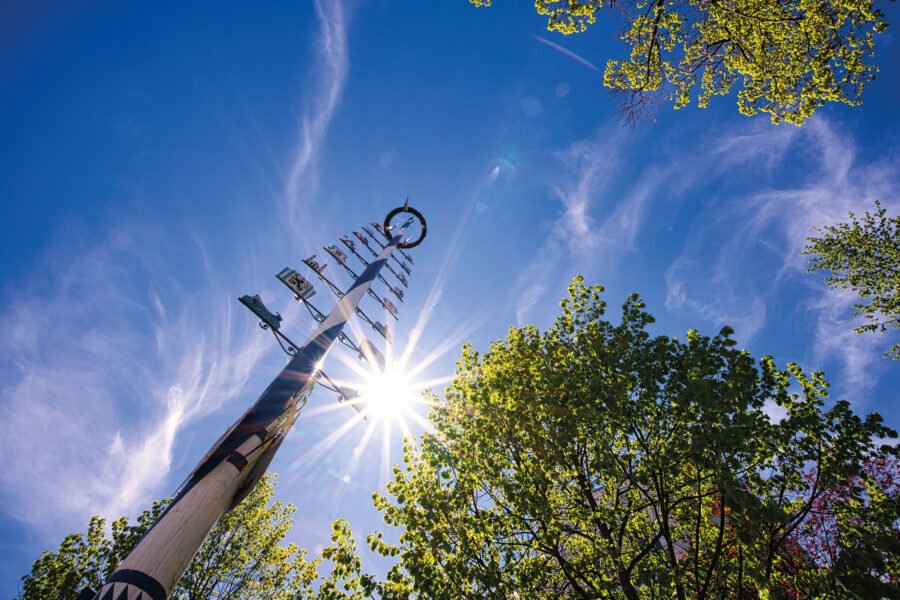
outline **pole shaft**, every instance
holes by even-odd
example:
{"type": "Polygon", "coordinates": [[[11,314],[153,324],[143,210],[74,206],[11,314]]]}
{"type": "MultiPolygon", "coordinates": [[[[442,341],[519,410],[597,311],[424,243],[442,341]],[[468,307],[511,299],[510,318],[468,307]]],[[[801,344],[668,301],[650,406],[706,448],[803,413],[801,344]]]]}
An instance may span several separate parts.
{"type": "Polygon", "coordinates": [[[367,266],[344,296],[301,346],[296,354],[251,407],[213,446],[177,493],[173,501],[95,596],[95,600],[163,600],[167,599],[218,518],[238,504],[259,481],[306,402],[316,382],[317,370],[358,305],[403,238],[410,221],[406,221],[373,262],[367,266]]]}

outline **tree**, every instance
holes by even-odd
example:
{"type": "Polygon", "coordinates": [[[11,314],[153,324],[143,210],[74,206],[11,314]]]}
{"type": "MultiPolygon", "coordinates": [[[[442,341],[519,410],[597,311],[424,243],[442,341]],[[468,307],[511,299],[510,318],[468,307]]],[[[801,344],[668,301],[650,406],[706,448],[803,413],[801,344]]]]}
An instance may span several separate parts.
{"type": "MultiPolygon", "coordinates": [[[[432,412],[434,431],[406,441],[404,466],[397,466],[386,493],[373,496],[387,523],[402,530],[397,544],[377,533],[368,537],[369,548],[395,560],[383,579],[364,573],[348,523],[336,521],[330,546],[310,561],[294,545],[280,546],[294,508],[272,500],[271,480],[267,478],[235,510],[218,523],[177,588],[175,598],[317,598],[325,600],[377,598],[699,598],[900,597],[900,469],[895,446],[876,447],[874,439],[897,437],[876,413],[860,419],[843,399],[826,405],[828,384],[821,372],[806,373],[794,363],[781,370],[768,355],[757,361],[737,346],[728,327],[712,338],[691,330],[684,341],[647,332],[654,320],[636,294],[623,303],[621,323],[606,322],[600,286],[587,287],[576,277],[554,326],[542,334],[534,327],[513,328],[484,355],[465,345],[454,382],[432,412]],[[787,415],[775,422],[764,411],[773,402],[787,415]],[[317,573],[324,560],[332,566],[327,577],[317,573]]],[[[93,518],[87,536],[69,535],[57,553],[45,553],[24,580],[25,598],[70,598],[85,584],[95,586],[109,574],[163,508],[159,502],[132,526],[122,519],[113,524],[113,540],[105,539],[102,519],[93,518]]]]}
{"type": "Polygon", "coordinates": [[[890,597],[892,589],[896,597],[896,587],[884,586],[883,578],[894,585],[900,584],[900,539],[896,526],[897,516],[900,512],[900,464],[895,457],[882,455],[869,459],[864,463],[860,474],[833,488],[826,490],[814,502],[803,531],[798,537],[798,545],[804,555],[817,564],[826,566],[833,577],[853,582],[853,588],[866,598],[890,597]],[[865,520],[860,519],[852,503],[862,501],[868,505],[865,520]],[[868,565],[868,572],[879,573],[879,577],[859,577],[859,565],[868,565]]]}
{"type": "MultiPolygon", "coordinates": [[[[620,37],[628,49],[628,56],[607,61],[603,84],[623,96],[622,110],[628,120],[633,120],[655,101],[664,98],[679,108],[694,102],[705,108],[713,95],[727,95],[736,89],[739,112],[750,116],[760,111],[769,114],[773,123],[784,121],[799,125],[828,101],[859,106],[866,83],[875,77],[879,70],[873,63],[875,34],[883,32],[888,26],[881,11],[873,7],[873,0],[852,0],[845,2],[802,0],[692,0],[685,2],[658,0],[612,0],[607,4],[616,10],[627,25],[620,37]]],[[[601,0],[535,0],[536,12],[548,18],[548,29],[565,34],[580,33],[596,22],[596,12],[606,4],[601,0]]],[[[490,6],[493,0],[469,0],[475,6],[490,6]]]]}
{"type": "Polygon", "coordinates": [[[275,475],[267,474],[242,503],[221,517],[200,548],[173,593],[172,598],[182,600],[199,600],[215,598],[264,598],[289,600],[296,597],[295,590],[316,579],[318,561],[306,561],[306,550],[299,549],[295,544],[279,545],[294,523],[291,517],[296,508],[281,501],[273,501],[275,475]]]}
{"type": "Polygon", "coordinates": [[[65,537],[56,553],[46,551],[34,563],[30,574],[22,578],[22,597],[26,600],[52,600],[76,598],[83,588],[98,589],[130,551],[163,511],[169,501],[158,501],[140,515],[135,524],[130,525],[124,516],[112,522],[110,539],[105,536],[106,520],[99,516],[92,517],[85,535],[71,534],[65,537]]]}
{"type": "MultiPolygon", "coordinates": [[[[344,522],[336,522],[331,545],[324,549],[322,558],[307,559],[307,552],[292,544],[281,544],[292,523],[293,506],[273,499],[276,476],[268,473],[241,504],[221,518],[209,535],[173,592],[172,598],[186,600],[266,598],[270,599],[325,598],[329,599],[362,597],[343,594],[344,579],[353,565],[351,558],[357,554],[355,544],[344,522]],[[323,558],[332,561],[335,569],[324,578],[317,572],[323,558]]],[[[68,600],[76,597],[83,587],[99,588],[166,507],[168,501],[161,501],[140,515],[134,525],[122,517],[111,524],[111,540],[105,536],[105,519],[96,516],[91,519],[86,535],[74,534],[67,536],[56,553],[47,551],[34,563],[31,573],[23,578],[22,597],[27,600],[68,600]]]]}
{"type": "Polygon", "coordinates": [[[844,399],[825,405],[828,385],[821,372],[807,373],[794,363],[781,370],[768,355],[757,362],[732,339],[729,327],[710,338],[690,330],[684,341],[647,332],[654,320],[635,294],[624,303],[619,325],[606,321],[600,286],[587,287],[576,277],[554,327],[541,334],[535,327],[512,328],[483,355],[467,344],[458,363],[456,378],[432,413],[435,430],[406,445],[404,467],[397,466],[386,494],[376,494],[374,501],[388,523],[402,529],[398,544],[387,543],[379,534],[368,537],[372,549],[398,559],[380,590],[383,597],[460,598],[773,598],[808,597],[895,597],[900,594],[897,578],[898,505],[896,485],[880,481],[862,466],[891,458],[898,450],[887,445],[876,449],[873,438],[897,436],[876,414],[858,418],[844,399]],[[815,518],[829,518],[841,540],[830,562],[813,550],[815,518]],[[777,422],[766,416],[767,402],[779,405],[788,416],[777,422]]]}
{"type": "MultiPolygon", "coordinates": [[[[802,255],[812,256],[808,272],[823,270],[831,272],[824,282],[831,288],[850,289],[859,296],[860,302],[854,303],[853,317],[862,317],[867,322],[855,328],[856,333],[877,332],[885,333],[888,329],[900,328],[900,217],[887,217],[886,209],[877,201],[874,215],[867,211],[860,222],[853,213],[849,213],[850,222],[815,229],[822,236],[807,238],[808,243],[802,255]]],[[[900,360],[900,341],[890,347],[885,356],[893,355],[894,360],[900,360]]]]}

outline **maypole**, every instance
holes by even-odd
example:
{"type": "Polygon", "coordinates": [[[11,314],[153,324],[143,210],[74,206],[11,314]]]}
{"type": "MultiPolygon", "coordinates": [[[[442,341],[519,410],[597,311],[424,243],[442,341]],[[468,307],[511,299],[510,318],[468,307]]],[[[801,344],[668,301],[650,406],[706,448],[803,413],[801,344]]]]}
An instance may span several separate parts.
{"type": "MultiPolygon", "coordinates": [[[[347,263],[348,256],[335,245],[324,249],[353,277],[354,282],[345,293],[322,274],[325,266],[315,261],[315,255],[303,261],[340,299],[327,316],[312,305],[313,285],[296,271],[287,267],[277,276],[306,307],[319,324],[303,344],[295,345],[280,330],[281,316],[268,310],[258,296],[244,296],[239,300],[260,318],[260,326],[272,332],[285,352],[292,358],[257,400],[210,449],[178,491],[173,501],[98,592],[84,590],[80,597],[101,600],[166,600],[215,523],[224,514],[237,506],[259,481],[305,405],[309,395],[323,373],[322,365],[335,340],[345,344],[364,358],[372,356],[371,342],[364,341],[361,349],[343,332],[347,322],[355,313],[390,343],[390,328],[369,318],[359,305],[365,296],[371,296],[396,320],[398,311],[392,301],[377,294],[371,287],[377,278],[402,302],[403,292],[399,286],[389,284],[382,272],[386,268],[404,288],[408,285],[406,277],[388,263],[392,260],[407,275],[412,272],[405,261],[413,262],[404,250],[418,245],[427,234],[424,217],[407,203],[389,213],[382,224],[371,223],[385,237],[386,245],[366,227],[362,229],[378,245],[374,249],[367,235],[355,231],[354,235],[374,256],[367,261],[359,254],[355,243],[347,237],[340,240],[365,267],[358,277],[347,263]],[[407,231],[418,220],[420,231],[417,240],[407,238],[407,231]],[[406,216],[398,226],[391,226],[391,220],[400,215],[406,216]]],[[[326,384],[349,400],[352,392],[326,384]]]]}

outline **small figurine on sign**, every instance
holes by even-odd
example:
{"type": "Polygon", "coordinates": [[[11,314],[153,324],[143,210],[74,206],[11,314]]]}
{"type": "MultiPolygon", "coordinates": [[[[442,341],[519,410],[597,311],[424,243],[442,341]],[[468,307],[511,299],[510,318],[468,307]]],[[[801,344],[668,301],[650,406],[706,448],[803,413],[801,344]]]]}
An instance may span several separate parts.
{"type": "Polygon", "coordinates": [[[312,284],[298,273],[295,269],[286,268],[277,274],[277,278],[284,283],[287,287],[293,291],[298,299],[308,299],[314,295],[315,291],[312,284]]]}
{"type": "Polygon", "coordinates": [[[376,331],[389,343],[393,342],[392,341],[392,337],[390,329],[388,325],[385,325],[380,322],[376,321],[373,326],[376,331]]]}
{"type": "Polygon", "coordinates": [[[279,330],[282,319],[280,313],[273,313],[267,309],[259,295],[244,295],[238,299],[243,304],[259,317],[264,324],[270,327],[274,330],[279,330]]]}
{"type": "Polygon", "coordinates": [[[398,309],[396,307],[389,299],[385,298],[383,302],[384,307],[394,316],[396,317],[398,313],[398,309]]]}
{"type": "Polygon", "coordinates": [[[335,245],[331,245],[326,248],[326,251],[334,257],[339,263],[343,265],[347,261],[347,257],[345,253],[339,248],[335,245]]]}
{"type": "Polygon", "coordinates": [[[316,256],[315,254],[310,257],[301,261],[308,266],[317,273],[321,274],[328,264],[320,264],[315,260],[316,256]]]}
{"type": "Polygon", "coordinates": [[[338,388],[339,393],[338,397],[339,401],[349,403],[358,412],[363,413],[363,418],[367,419],[366,410],[367,404],[359,400],[360,394],[358,391],[352,388],[342,386],[338,388]]]}
{"type": "Polygon", "coordinates": [[[359,358],[367,361],[373,366],[377,367],[379,371],[383,372],[386,367],[386,361],[383,355],[377,347],[368,339],[363,339],[360,345],[360,349],[359,358]]]}

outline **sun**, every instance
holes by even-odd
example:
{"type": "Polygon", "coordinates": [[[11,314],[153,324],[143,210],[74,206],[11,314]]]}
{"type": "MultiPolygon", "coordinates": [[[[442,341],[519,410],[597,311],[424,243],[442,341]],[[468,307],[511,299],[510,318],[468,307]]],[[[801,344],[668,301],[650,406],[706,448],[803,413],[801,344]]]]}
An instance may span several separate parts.
{"type": "MultiPolygon", "coordinates": [[[[391,480],[392,449],[396,448],[397,437],[414,440],[419,433],[433,430],[433,424],[425,414],[440,402],[429,390],[444,386],[453,380],[453,374],[422,376],[440,357],[458,347],[462,340],[482,324],[486,317],[470,322],[459,324],[457,329],[446,335],[444,341],[423,356],[413,360],[414,352],[431,315],[431,311],[423,311],[405,343],[402,352],[395,354],[393,344],[386,344],[384,354],[365,338],[354,353],[338,352],[335,356],[344,367],[342,377],[330,377],[319,369],[323,387],[337,394],[339,401],[304,409],[307,416],[340,411],[346,416],[336,428],[299,454],[288,467],[289,472],[299,473],[300,469],[349,441],[353,452],[338,479],[348,485],[353,482],[361,465],[366,462],[365,472],[376,472],[381,483],[391,480]],[[370,469],[378,463],[369,448],[380,446],[380,468],[370,469]]],[[[357,339],[365,337],[365,333],[354,320],[349,325],[357,339]]],[[[439,291],[435,287],[425,303],[433,307],[439,291]]]]}
{"type": "Polygon", "coordinates": [[[391,365],[383,371],[375,369],[369,373],[359,387],[359,396],[357,400],[363,413],[367,417],[392,421],[398,421],[408,416],[413,410],[413,405],[421,402],[421,388],[413,383],[409,375],[391,365]]]}

